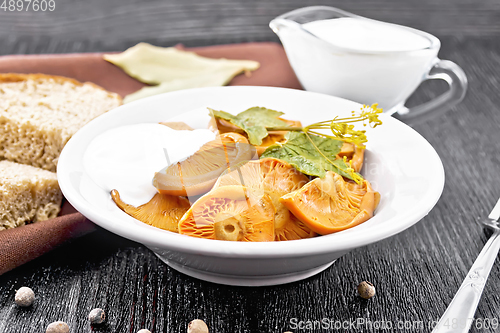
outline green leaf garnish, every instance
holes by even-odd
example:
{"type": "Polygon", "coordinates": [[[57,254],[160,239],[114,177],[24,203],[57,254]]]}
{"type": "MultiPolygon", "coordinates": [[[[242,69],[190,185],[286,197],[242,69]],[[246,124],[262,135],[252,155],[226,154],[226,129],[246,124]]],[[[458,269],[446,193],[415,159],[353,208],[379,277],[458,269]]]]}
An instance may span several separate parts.
{"type": "Polygon", "coordinates": [[[262,139],[268,135],[267,127],[282,127],[289,128],[287,123],[279,118],[284,113],[262,107],[252,107],[236,115],[236,116],[223,111],[219,111],[208,108],[212,117],[223,119],[245,131],[249,138],[249,142],[253,145],[262,145],[262,139]]]}
{"type": "Polygon", "coordinates": [[[260,158],[273,157],[286,161],[305,174],[313,176],[323,177],[327,171],[332,171],[360,183],[363,179],[361,175],[355,172],[346,158],[340,159],[335,156],[340,152],[343,142],[351,143],[362,149],[366,148],[363,144],[367,142],[366,131],[355,129],[351,123],[360,122],[365,126],[375,127],[383,123],[378,117],[383,112],[376,103],[370,106],[363,105],[359,113],[352,111],[352,117],[342,118],[335,117],[334,119],[315,123],[305,127],[292,127],[278,117],[284,113],[264,108],[254,107],[242,112],[235,116],[223,111],[209,109],[213,117],[223,119],[240,128],[247,133],[250,143],[254,145],[262,145],[262,139],[268,135],[268,131],[289,131],[286,136],[287,141],[283,144],[269,146],[260,158]],[[317,130],[330,130],[332,134],[326,134],[317,130]]]}
{"type": "Polygon", "coordinates": [[[273,157],[285,161],[289,163],[302,173],[313,176],[324,177],[327,170],[332,171],[350,179],[355,180],[362,176],[353,171],[349,164],[344,159],[337,159],[336,155],[340,152],[343,142],[332,138],[327,138],[296,131],[289,131],[285,137],[288,140],[283,144],[278,144],[268,147],[260,158],[273,157]]]}

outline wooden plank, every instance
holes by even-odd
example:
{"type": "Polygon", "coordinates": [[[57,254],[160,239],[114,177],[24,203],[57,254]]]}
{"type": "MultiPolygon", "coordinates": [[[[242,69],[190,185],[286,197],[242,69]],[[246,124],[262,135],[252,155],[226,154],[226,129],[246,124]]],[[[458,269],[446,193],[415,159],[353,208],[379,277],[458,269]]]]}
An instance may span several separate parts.
{"type": "MultiPolygon", "coordinates": [[[[318,4],[332,5],[330,1],[316,2],[311,0],[303,1],[219,1],[213,0],[201,2],[193,1],[157,1],[121,0],[63,1],[55,0],[56,8],[53,12],[13,11],[0,11],[0,38],[13,39],[29,37],[34,39],[31,44],[36,43],[38,38],[57,35],[57,40],[66,43],[73,43],[76,50],[86,49],[92,51],[98,48],[89,48],[87,44],[97,44],[102,51],[114,49],[125,41],[134,42],[145,40],[159,41],[163,45],[171,45],[181,42],[190,46],[251,41],[278,40],[268,26],[269,21],[278,15],[293,9],[309,5],[318,4]],[[77,46],[78,41],[86,45],[77,46]]],[[[363,0],[356,0],[340,5],[343,9],[376,19],[407,25],[428,31],[439,36],[494,36],[500,34],[500,22],[498,12],[500,4],[494,0],[482,1],[478,6],[471,0],[451,1],[411,0],[402,2],[395,0],[380,0],[376,2],[363,0]]],[[[36,50],[28,50],[35,54],[36,50]]]]}

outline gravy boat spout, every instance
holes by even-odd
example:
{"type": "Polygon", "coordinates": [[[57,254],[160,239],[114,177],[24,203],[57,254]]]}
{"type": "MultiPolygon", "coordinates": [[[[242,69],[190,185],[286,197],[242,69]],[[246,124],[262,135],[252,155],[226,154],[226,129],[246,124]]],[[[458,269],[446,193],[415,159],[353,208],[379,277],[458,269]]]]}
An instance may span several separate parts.
{"type": "Polygon", "coordinates": [[[285,19],[280,16],[274,19],[269,23],[269,27],[273,30],[273,32],[279,36],[283,29],[287,29],[299,31],[303,31],[302,27],[297,22],[285,19]]]}
{"type": "Polygon", "coordinates": [[[298,35],[306,35],[310,38],[320,41],[315,35],[302,28],[302,24],[320,20],[322,20],[345,17],[355,17],[359,18],[361,17],[333,7],[323,6],[309,6],[311,7],[300,8],[281,15],[272,20],[269,24],[270,28],[282,39],[283,33],[285,30],[287,35],[293,36],[298,35]]]}

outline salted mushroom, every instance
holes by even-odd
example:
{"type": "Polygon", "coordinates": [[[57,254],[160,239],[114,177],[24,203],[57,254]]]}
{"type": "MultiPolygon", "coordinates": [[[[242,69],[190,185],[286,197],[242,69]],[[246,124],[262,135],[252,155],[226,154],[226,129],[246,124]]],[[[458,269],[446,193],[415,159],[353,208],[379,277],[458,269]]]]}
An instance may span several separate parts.
{"type": "Polygon", "coordinates": [[[211,189],[220,174],[235,164],[252,159],[255,155],[255,150],[253,146],[249,144],[246,138],[239,134],[235,133],[227,133],[217,137],[216,139],[205,144],[195,153],[186,159],[168,166],[160,172],[156,173],[153,179],[153,184],[161,194],[187,196],[195,196],[205,193],[211,189]]]}
{"type": "MultiPolygon", "coordinates": [[[[273,145],[277,143],[285,143],[286,141],[285,135],[289,132],[287,131],[269,131],[268,136],[263,139],[262,144],[256,147],[257,153],[260,157],[268,147],[273,145]]],[[[293,127],[302,127],[301,122],[296,120],[288,120],[281,118],[278,119],[282,120],[287,123],[288,126],[293,127]]]]}
{"type": "Polygon", "coordinates": [[[340,158],[346,157],[347,161],[350,162],[351,166],[355,172],[360,172],[363,165],[365,148],[358,147],[352,143],[344,142],[341,148],[341,151],[336,155],[340,158]]]}
{"type": "Polygon", "coordinates": [[[217,240],[253,242],[274,241],[274,216],[275,210],[271,198],[263,192],[257,192],[242,186],[233,185],[217,188],[212,190],[197,200],[185,214],[179,222],[179,233],[185,235],[201,238],[217,240]]]}
{"type": "MultiPolygon", "coordinates": [[[[277,143],[283,143],[286,141],[285,136],[288,131],[268,131],[268,135],[263,139],[261,144],[255,147],[259,158],[262,154],[268,147],[277,143]]],[[[229,122],[223,119],[212,117],[209,123],[209,129],[215,132],[220,133],[234,132],[247,136],[243,130],[229,122]]],[[[284,121],[288,126],[293,127],[302,127],[301,122],[296,120],[289,120],[281,118],[277,119],[284,121]]]]}
{"type": "Polygon", "coordinates": [[[111,190],[111,196],[116,205],[124,212],[140,221],[152,226],[177,233],[178,231],[178,222],[191,205],[185,197],[167,195],[156,193],[152,199],[147,203],[137,207],[124,203],[121,199],[118,190],[111,190]]]}
{"type": "Polygon", "coordinates": [[[208,129],[213,132],[223,134],[223,133],[232,132],[238,133],[244,135],[245,133],[242,129],[223,119],[217,118],[216,118],[212,116],[210,122],[209,120],[208,129]]]}
{"type": "Polygon", "coordinates": [[[314,231],[322,235],[328,234],[346,229],[357,225],[371,218],[380,200],[380,194],[374,191],[368,181],[364,180],[361,185],[355,183],[351,181],[347,181],[341,176],[328,170],[324,178],[317,178],[307,184],[298,190],[282,196],[280,201],[284,205],[298,218],[314,231]]]}
{"type": "Polygon", "coordinates": [[[256,161],[250,161],[239,166],[235,166],[232,171],[225,171],[219,178],[213,188],[231,185],[242,185],[255,190],[264,192],[269,195],[275,207],[276,211],[274,218],[275,235],[275,240],[280,241],[307,238],[314,236],[315,234],[311,229],[298,219],[279,201],[281,196],[296,190],[305,185],[310,180],[305,175],[298,171],[292,166],[286,162],[273,158],[267,158],[256,161]]]}

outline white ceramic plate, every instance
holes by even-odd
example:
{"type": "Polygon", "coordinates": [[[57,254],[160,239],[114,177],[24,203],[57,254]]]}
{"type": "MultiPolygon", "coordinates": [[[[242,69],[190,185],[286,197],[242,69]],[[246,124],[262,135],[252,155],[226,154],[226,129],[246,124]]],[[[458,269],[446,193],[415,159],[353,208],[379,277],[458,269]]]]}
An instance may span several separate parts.
{"type": "Polygon", "coordinates": [[[336,116],[349,116],[351,111],[360,109],[361,105],[347,100],[321,94],[281,88],[240,86],[194,89],[163,94],[124,105],[97,118],[78,131],[64,148],[58,163],[58,177],[61,188],[68,201],[87,218],[102,227],[121,236],[141,243],[153,250],[162,260],[175,269],[188,275],[217,283],[253,286],[279,284],[299,280],[313,275],[327,268],[339,257],[351,250],[383,239],[398,233],[413,225],[425,216],[438,201],[444,187],[444,172],[442,164],[436,152],[426,140],[411,128],[390,116],[382,115],[383,125],[373,129],[367,128],[368,144],[362,173],[372,184],[373,188],[381,194],[381,200],[374,217],[365,223],[350,229],[330,235],[295,241],[259,243],[229,242],[200,239],[177,234],[149,226],[132,218],[117,208],[110,198],[109,190],[91,180],[84,168],[83,157],[89,145],[96,136],[115,127],[140,123],[152,123],[180,119],[197,128],[206,128],[209,118],[206,107],[223,110],[235,114],[253,106],[261,106],[285,112],[284,118],[301,120],[304,125],[314,122],[331,119],[336,116]]]}

